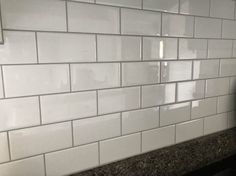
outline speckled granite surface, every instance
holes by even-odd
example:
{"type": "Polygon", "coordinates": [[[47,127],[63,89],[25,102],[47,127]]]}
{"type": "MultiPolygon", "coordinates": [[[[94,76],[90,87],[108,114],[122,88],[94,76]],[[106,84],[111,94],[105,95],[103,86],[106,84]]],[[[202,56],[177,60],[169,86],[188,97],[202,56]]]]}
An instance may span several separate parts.
{"type": "Polygon", "coordinates": [[[87,171],[73,175],[74,176],[179,176],[200,168],[207,165],[220,160],[229,156],[236,154],[236,128],[214,134],[183,143],[173,146],[161,149],[137,156],[117,162],[97,168],[87,171]]]}

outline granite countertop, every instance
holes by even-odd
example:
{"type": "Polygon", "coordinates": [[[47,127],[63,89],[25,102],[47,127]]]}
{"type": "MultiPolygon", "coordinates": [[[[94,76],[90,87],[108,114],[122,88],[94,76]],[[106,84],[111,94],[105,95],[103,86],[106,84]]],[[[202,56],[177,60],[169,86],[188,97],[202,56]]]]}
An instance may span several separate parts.
{"type": "Polygon", "coordinates": [[[75,176],[179,176],[208,165],[228,157],[232,155],[236,154],[236,128],[206,136],[183,143],[157,150],[144,154],[130,158],[107,165],[103,166],[87,171],[80,173],[72,175],[75,176]]]}

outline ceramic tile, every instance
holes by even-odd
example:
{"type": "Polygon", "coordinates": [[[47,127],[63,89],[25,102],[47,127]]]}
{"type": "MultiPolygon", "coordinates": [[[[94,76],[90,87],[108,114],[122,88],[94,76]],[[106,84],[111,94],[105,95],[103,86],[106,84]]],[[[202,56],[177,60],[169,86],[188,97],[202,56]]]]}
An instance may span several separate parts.
{"type": "Polygon", "coordinates": [[[125,9],[121,9],[121,33],[123,34],[127,34],[146,35],[160,35],[161,27],[161,14],[157,12],[144,11],[138,10],[125,9]]]}
{"type": "Polygon", "coordinates": [[[223,20],[222,29],[222,36],[223,38],[232,39],[236,39],[236,30],[235,32],[236,26],[236,22],[232,20],[223,20]]]}
{"type": "Polygon", "coordinates": [[[2,12],[2,19],[3,27],[9,29],[35,30],[56,31],[66,31],[66,15],[65,2],[61,1],[43,1],[21,0],[22,1],[15,0],[1,0],[2,12]]]}
{"type": "Polygon", "coordinates": [[[177,59],[177,39],[171,38],[160,38],[148,37],[144,37],[143,40],[143,59],[146,60],[150,60],[167,59],[177,59]]]}
{"type": "Polygon", "coordinates": [[[97,38],[98,61],[130,61],[141,60],[141,38],[139,37],[125,36],[120,36],[102,35],[98,35],[97,38]]]}
{"type": "Polygon", "coordinates": [[[143,9],[154,10],[167,12],[171,12],[178,13],[179,1],[177,0],[167,0],[169,1],[163,0],[143,0],[143,9]]]}
{"type": "Polygon", "coordinates": [[[4,96],[4,92],[3,83],[2,79],[3,81],[2,76],[2,70],[0,67],[0,98],[3,98],[4,96]]]}
{"type": "Polygon", "coordinates": [[[50,63],[71,62],[91,62],[96,61],[96,50],[95,35],[77,34],[55,33],[39,33],[37,34],[38,44],[38,48],[39,62],[42,63],[50,63]]]}
{"type": "Polygon", "coordinates": [[[162,35],[165,36],[185,37],[191,37],[193,36],[193,32],[194,18],[191,16],[186,16],[170,14],[163,14],[162,17],[162,35]]]}
{"type": "Polygon", "coordinates": [[[78,172],[98,166],[98,143],[93,143],[95,144],[91,144],[87,145],[60,151],[52,153],[46,154],[45,158],[46,164],[46,171],[48,176],[52,176],[67,175],[69,174],[78,172]]]}
{"type": "Polygon", "coordinates": [[[182,103],[180,104],[176,104],[172,105],[162,106],[160,109],[160,126],[164,126],[181,122],[185,121],[190,120],[190,103],[182,103]]]}
{"type": "Polygon", "coordinates": [[[116,63],[106,63],[102,64],[98,63],[99,64],[95,63],[91,64],[75,64],[71,65],[71,78],[72,90],[75,91],[84,90],[99,89],[103,88],[116,87],[120,86],[120,64],[116,63]]]}
{"type": "Polygon", "coordinates": [[[229,78],[219,78],[215,79],[212,79],[206,80],[206,95],[204,96],[208,97],[215,96],[224,95],[229,93],[229,78]]]}
{"type": "Polygon", "coordinates": [[[233,57],[236,57],[236,40],[234,40],[233,43],[233,57]]]}
{"type": "Polygon", "coordinates": [[[94,3],[95,0],[75,0],[73,1],[83,2],[87,2],[94,3]]]}
{"type": "Polygon", "coordinates": [[[227,58],[232,57],[232,41],[230,40],[209,40],[208,43],[208,58],[227,58]]]}
{"type": "Polygon", "coordinates": [[[193,37],[200,38],[221,38],[221,21],[220,19],[206,18],[199,17],[195,17],[195,36],[193,37]],[[205,27],[208,26],[207,28],[205,27]]]}
{"type": "Polygon", "coordinates": [[[219,60],[202,60],[200,61],[194,61],[193,72],[193,79],[198,79],[213,78],[217,77],[219,73],[219,60]]]}
{"type": "Polygon", "coordinates": [[[182,59],[203,59],[207,57],[207,40],[203,39],[180,39],[179,42],[179,58],[182,59]]]}
{"type": "Polygon", "coordinates": [[[236,77],[231,77],[230,80],[230,93],[236,93],[236,77]]]}
{"type": "Polygon", "coordinates": [[[24,176],[28,175],[41,176],[45,176],[44,165],[44,161],[43,156],[35,156],[37,157],[33,157],[22,160],[15,161],[7,163],[0,165],[0,175],[5,176],[24,176]]]}
{"type": "Polygon", "coordinates": [[[224,95],[226,96],[222,96],[218,97],[217,112],[219,113],[228,112],[234,110],[235,110],[235,95],[224,95]]]}
{"type": "MultiPolygon", "coordinates": [[[[8,145],[7,133],[0,133],[0,153],[1,157],[0,159],[0,163],[6,162],[10,160],[9,154],[8,145]]],[[[1,169],[1,164],[0,167],[1,169]]],[[[1,170],[0,172],[1,174],[1,170]]]]}
{"type": "Polygon", "coordinates": [[[40,121],[39,102],[38,97],[28,97],[30,98],[26,98],[6,99],[0,100],[0,113],[1,111],[0,118],[0,131],[4,131],[19,128],[27,127],[31,126],[40,125],[40,121]]]}
{"type": "Polygon", "coordinates": [[[192,66],[192,62],[190,61],[170,61],[168,62],[162,62],[161,67],[161,82],[168,82],[175,81],[190,80],[191,78],[192,66]]]}
{"type": "Polygon", "coordinates": [[[235,76],[236,74],[236,68],[235,70],[236,66],[236,59],[223,59],[222,61],[221,59],[220,72],[220,76],[235,76]]]}
{"type": "Polygon", "coordinates": [[[236,111],[231,111],[233,112],[229,112],[228,115],[228,128],[231,128],[236,127],[236,111]]]}
{"type": "Polygon", "coordinates": [[[209,16],[210,0],[180,0],[180,13],[193,15],[204,16],[209,16]]]}
{"type": "Polygon", "coordinates": [[[191,119],[194,119],[208,116],[213,115],[217,113],[217,98],[206,98],[208,99],[204,99],[195,101],[192,102],[191,119]]]}
{"type": "Polygon", "coordinates": [[[158,62],[139,62],[135,63],[122,63],[122,85],[125,86],[137,85],[146,84],[152,84],[160,82],[160,63],[158,62]]]}
{"type": "Polygon", "coordinates": [[[153,106],[166,104],[175,102],[175,84],[160,84],[156,85],[144,86],[142,88],[142,106],[144,107],[148,107],[153,106]]]}
{"type": "Polygon", "coordinates": [[[171,145],[173,145],[175,142],[175,127],[173,124],[172,126],[164,127],[151,130],[142,132],[142,152],[147,152],[153,150],[154,150],[171,145]]]}
{"type": "Polygon", "coordinates": [[[176,143],[182,142],[193,139],[199,137],[201,137],[203,134],[203,119],[197,119],[199,120],[190,121],[186,122],[176,125],[176,143]]]}
{"type": "Polygon", "coordinates": [[[3,68],[5,88],[6,97],[25,96],[27,95],[44,94],[62,92],[69,91],[69,69],[68,65],[65,65],[61,64],[63,65],[31,65],[9,66],[4,66],[3,68]]]}
{"type": "Polygon", "coordinates": [[[234,19],[234,14],[235,2],[231,0],[224,0],[226,1],[218,0],[211,0],[210,16],[215,17],[221,18],[225,18],[234,19]]]}
{"type": "Polygon", "coordinates": [[[105,164],[110,162],[115,161],[122,159],[139,154],[140,154],[141,147],[140,149],[141,139],[141,137],[139,133],[136,134],[135,134],[119,137],[120,138],[115,138],[108,140],[100,142],[100,162],[101,164],[105,164]]]}
{"type": "Polygon", "coordinates": [[[9,132],[10,143],[11,149],[11,155],[12,159],[18,159],[31,156],[61,149],[71,147],[72,145],[71,123],[70,122],[66,122],[64,123],[54,124],[52,125],[42,126],[31,128],[23,129],[9,132]]]}
{"type": "Polygon", "coordinates": [[[150,109],[145,109],[133,111],[126,112],[122,113],[122,134],[127,134],[150,129],[155,128],[159,126],[159,108],[148,108],[150,109]]]}
{"type": "Polygon", "coordinates": [[[99,4],[104,4],[116,6],[129,7],[137,8],[141,8],[142,3],[141,0],[118,0],[120,1],[114,0],[96,0],[96,3],[99,4]]]}
{"type": "Polygon", "coordinates": [[[0,45],[0,64],[17,64],[22,63],[20,64],[27,63],[37,63],[36,47],[35,34],[32,32],[24,32],[8,31],[4,31],[4,45],[0,45]]]}
{"type": "Polygon", "coordinates": [[[45,96],[41,96],[40,100],[41,104],[41,109],[42,123],[44,124],[57,122],[81,118],[88,117],[96,115],[97,110],[96,99],[96,93],[95,91],[93,92],[82,92],[78,93],[62,94],[45,96]]]}
{"type": "Polygon", "coordinates": [[[99,6],[91,4],[76,3],[72,2],[68,2],[68,27],[70,32],[78,32],[99,33],[115,33],[113,34],[119,33],[119,10],[118,8],[103,6],[99,6]]]}
{"type": "Polygon", "coordinates": [[[121,130],[120,124],[121,126],[120,119],[120,114],[112,114],[110,115],[100,116],[92,118],[90,118],[79,120],[73,122],[73,126],[74,134],[73,132],[74,137],[74,141],[75,145],[80,145],[97,141],[115,137],[120,136],[121,133],[120,128],[121,130]]]}

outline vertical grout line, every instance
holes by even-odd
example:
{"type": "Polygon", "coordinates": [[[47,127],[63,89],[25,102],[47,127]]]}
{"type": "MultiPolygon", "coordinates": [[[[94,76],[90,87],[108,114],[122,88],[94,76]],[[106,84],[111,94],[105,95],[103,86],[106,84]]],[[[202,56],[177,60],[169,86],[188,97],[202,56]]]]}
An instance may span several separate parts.
{"type": "Polygon", "coordinates": [[[122,62],[120,62],[120,87],[124,86],[122,84],[123,77],[122,79],[122,62]]]}
{"type": "Polygon", "coordinates": [[[121,36],[122,29],[121,22],[121,18],[122,14],[121,16],[122,11],[120,7],[119,9],[119,33],[121,36]]]}
{"type": "Polygon", "coordinates": [[[221,19],[221,39],[223,39],[223,19],[221,19]]]}
{"type": "Polygon", "coordinates": [[[178,0],[178,14],[180,14],[180,12],[181,0],[178,0]]]}
{"type": "Polygon", "coordinates": [[[69,1],[65,0],[65,5],[66,19],[66,31],[68,32],[69,31],[68,18],[68,2],[69,1]]]}
{"type": "Polygon", "coordinates": [[[70,88],[70,92],[72,92],[72,82],[71,69],[71,64],[68,64],[69,70],[69,78],[70,88]]]}
{"type": "Polygon", "coordinates": [[[3,26],[3,22],[2,18],[3,20],[2,15],[2,10],[1,1],[0,3],[0,20],[1,18],[0,23],[1,30],[2,40],[3,45],[4,43],[4,37],[3,26]]]}
{"type": "Polygon", "coordinates": [[[39,63],[39,55],[38,42],[38,34],[39,33],[35,32],[35,36],[36,48],[36,55],[37,63],[39,63]]]}
{"type": "Polygon", "coordinates": [[[100,166],[101,165],[101,161],[100,150],[100,141],[98,141],[98,165],[100,166]]]}
{"type": "Polygon", "coordinates": [[[123,131],[122,122],[122,111],[120,114],[120,133],[121,137],[123,134],[122,129],[123,131]]]}
{"type": "Polygon", "coordinates": [[[144,8],[143,4],[143,0],[141,0],[141,7],[142,11],[144,8]]]}
{"type": "Polygon", "coordinates": [[[205,134],[205,117],[201,118],[203,119],[203,137],[205,134]]]}
{"type": "Polygon", "coordinates": [[[191,71],[191,80],[193,80],[194,74],[194,60],[192,60],[191,71]]]}
{"type": "Polygon", "coordinates": [[[0,78],[2,82],[3,98],[6,98],[5,88],[4,79],[3,66],[0,66],[1,76],[1,78],[0,78]]]}
{"type": "Polygon", "coordinates": [[[192,102],[194,101],[190,101],[190,121],[192,118],[192,102]]]}
{"type": "Polygon", "coordinates": [[[142,147],[142,130],[140,133],[140,152],[141,154],[143,150],[142,147]]]}
{"type": "Polygon", "coordinates": [[[195,34],[195,30],[196,26],[195,28],[196,24],[196,17],[194,15],[193,20],[193,39],[196,35],[195,34]]]}
{"type": "Polygon", "coordinates": [[[177,38],[177,60],[180,60],[180,54],[178,53],[180,53],[179,49],[180,51],[180,38],[177,38]]]}
{"type": "Polygon", "coordinates": [[[96,62],[98,62],[98,43],[97,34],[95,34],[95,54],[96,62]]]}
{"type": "Polygon", "coordinates": [[[44,166],[44,170],[45,176],[47,176],[46,162],[46,158],[45,154],[43,154],[43,158],[44,166]]]}
{"type": "Polygon", "coordinates": [[[209,7],[208,11],[209,9],[208,16],[209,17],[210,17],[211,11],[211,0],[209,0],[209,7]]]}
{"type": "Polygon", "coordinates": [[[140,108],[142,108],[143,104],[142,106],[142,86],[140,86],[140,100],[139,98],[140,103],[138,104],[140,104],[140,108]]]}
{"type": "Polygon", "coordinates": [[[177,103],[178,97],[177,99],[178,95],[178,83],[176,81],[175,86],[176,84],[175,89],[175,103],[177,103]]]}
{"type": "Polygon", "coordinates": [[[177,132],[176,128],[176,124],[174,125],[175,129],[175,134],[173,135],[175,135],[174,139],[175,137],[174,141],[175,140],[174,144],[176,144],[176,140],[177,142],[176,137],[177,139],[176,130],[177,132]]]}
{"type": "Polygon", "coordinates": [[[234,51],[234,40],[232,40],[232,44],[231,55],[231,59],[233,57],[234,51]]]}
{"type": "Polygon", "coordinates": [[[99,108],[98,103],[99,103],[98,96],[98,90],[96,90],[96,113],[97,117],[99,113],[98,106],[99,108]]]}
{"type": "Polygon", "coordinates": [[[235,6],[234,4],[234,20],[236,20],[236,2],[234,2],[235,6]]]}
{"type": "Polygon", "coordinates": [[[71,127],[72,141],[72,147],[76,146],[75,145],[74,140],[74,133],[73,120],[71,122],[71,127]]]}
{"type": "Polygon", "coordinates": [[[41,100],[40,96],[38,96],[39,110],[40,124],[41,126],[42,124],[42,111],[41,108],[42,110],[41,105],[41,100]]]}
{"type": "Polygon", "coordinates": [[[160,28],[160,37],[164,36],[163,35],[163,31],[162,30],[163,26],[162,28],[163,24],[162,25],[163,21],[163,13],[161,11],[160,16],[160,25],[161,23],[160,28]]]}
{"type": "Polygon", "coordinates": [[[143,44],[144,46],[143,40],[143,36],[141,36],[140,47],[140,53],[141,61],[145,60],[144,59],[143,56],[144,58],[144,49],[143,44]]]}
{"type": "Polygon", "coordinates": [[[207,60],[209,57],[209,40],[207,38],[207,42],[206,55],[207,60]]]}
{"type": "Polygon", "coordinates": [[[9,131],[7,131],[7,140],[8,144],[9,156],[10,162],[12,160],[11,151],[10,139],[9,135],[9,131]]]}

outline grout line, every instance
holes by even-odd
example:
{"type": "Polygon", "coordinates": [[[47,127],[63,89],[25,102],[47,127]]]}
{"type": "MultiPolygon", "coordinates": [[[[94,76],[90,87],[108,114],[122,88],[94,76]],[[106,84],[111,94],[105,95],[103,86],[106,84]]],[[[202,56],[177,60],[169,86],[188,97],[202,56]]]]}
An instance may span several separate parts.
{"type": "MultiPolygon", "coordinates": [[[[9,161],[10,163],[12,159],[11,152],[11,148],[10,141],[9,132],[5,132],[7,133],[7,140],[8,146],[8,150],[9,154],[8,152],[9,156],[10,161],[9,161]]],[[[2,163],[1,162],[1,164],[2,164],[2,163]]]]}
{"type": "Polygon", "coordinates": [[[119,34],[123,33],[122,32],[122,27],[121,24],[122,26],[121,20],[122,14],[121,16],[122,11],[120,7],[119,9],[119,34]]]}
{"type": "Polygon", "coordinates": [[[96,90],[96,115],[100,114],[99,113],[99,107],[98,104],[99,106],[98,94],[98,90],[96,90]]]}
{"type": "Polygon", "coordinates": [[[44,166],[44,170],[45,176],[47,176],[47,172],[46,163],[46,158],[45,154],[43,154],[43,158],[44,166]]]}
{"type": "Polygon", "coordinates": [[[96,62],[98,62],[98,43],[97,34],[95,34],[95,54],[96,62]]]}
{"type": "Polygon", "coordinates": [[[72,141],[72,147],[75,146],[74,139],[74,132],[73,121],[71,121],[71,127],[72,141]]]}
{"type": "Polygon", "coordinates": [[[0,64],[0,68],[1,76],[0,78],[2,83],[2,89],[3,93],[2,91],[3,95],[4,100],[6,97],[6,92],[5,88],[4,77],[3,68],[0,64]]]}
{"type": "Polygon", "coordinates": [[[208,11],[209,9],[208,13],[208,17],[211,17],[210,13],[211,15],[211,0],[209,0],[209,7],[208,11]]]}
{"type": "Polygon", "coordinates": [[[140,55],[141,59],[139,60],[144,61],[144,41],[143,36],[141,36],[140,47],[140,55]]]}
{"type": "MultiPolygon", "coordinates": [[[[2,18],[3,20],[2,15],[2,6],[0,1],[0,20],[1,18],[0,23],[0,28],[3,29],[3,21],[2,18]]],[[[2,42],[0,43],[4,44],[5,43],[4,39],[5,41],[4,37],[4,33],[2,29],[1,32],[2,38],[2,42]]]]}
{"type": "Polygon", "coordinates": [[[178,14],[180,14],[180,10],[181,2],[182,1],[178,0],[178,14]]]}
{"type": "Polygon", "coordinates": [[[69,86],[70,90],[68,91],[72,92],[72,80],[71,71],[72,73],[71,68],[71,64],[68,64],[69,69],[68,67],[69,71],[69,86]]]}
{"type": "Polygon", "coordinates": [[[223,20],[221,20],[221,38],[219,39],[223,39],[223,20]]]}
{"type": "Polygon", "coordinates": [[[69,24],[68,11],[68,2],[69,1],[65,0],[65,5],[66,19],[66,31],[69,32],[69,24]]]}
{"type": "Polygon", "coordinates": [[[39,53],[38,40],[37,32],[35,32],[35,36],[36,50],[36,54],[37,64],[39,64],[39,53]]]}
{"type": "Polygon", "coordinates": [[[143,144],[142,139],[142,130],[140,133],[140,152],[141,154],[143,150],[142,147],[142,142],[143,144]]]}
{"type": "Polygon", "coordinates": [[[42,122],[42,111],[41,104],[41,100],[40,96],[38,96],[39,110],[40,124],[40,125],[44,124],[42,122]]]}
{"type": "Polygon", "coordinates": [[[101,165],[101,159],[100,152],[101,154],[100,145],[100,141],[98,141],[98,165],[101,165]]]}
{"type": "Polygon", "coordinates": [[[177,38],[177,61],[180,60],[181,60],[180,57],[180,38],[177,38]]]}

